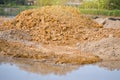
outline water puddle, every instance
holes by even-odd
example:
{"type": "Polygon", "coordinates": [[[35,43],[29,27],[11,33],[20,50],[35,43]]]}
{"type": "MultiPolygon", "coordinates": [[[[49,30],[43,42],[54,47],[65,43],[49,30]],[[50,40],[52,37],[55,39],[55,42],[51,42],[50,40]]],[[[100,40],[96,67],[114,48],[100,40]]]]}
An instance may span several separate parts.
{"type": "Polygon", "coordinates": [[[25,60],[21,59],[22,60],[12,59],[1,59],[0,57],[0,80],[119,80],[120,78],[120,61],[105,62],[101,62],[96,64],[85,65],[81,66],[75,65],[58,65],[47,63],[33,61],[29,60],[25,60]]]}

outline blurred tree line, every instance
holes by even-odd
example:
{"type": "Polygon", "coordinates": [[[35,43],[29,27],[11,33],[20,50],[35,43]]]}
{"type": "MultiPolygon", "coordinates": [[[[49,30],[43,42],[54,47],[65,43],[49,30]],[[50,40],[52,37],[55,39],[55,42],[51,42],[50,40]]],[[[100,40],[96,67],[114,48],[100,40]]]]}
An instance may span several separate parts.
{"type": "Polygon", "coordinates": [[[55,5],[60,5],[64,4],[67,0],[35,0],[37,1],[37,5],[40,6],[55,5]]]}
{"type": "Polygon", "coordinates": [[[62,4],[67,0],[0,0],[0,4],[7,5],[28,5],[28,2],[30,1],[37,2],[33,5],[41,6],[52,5],[62,4]]]}
{"type": "MultiPolygon", "coordinates": [[[[81,0],[83,1],[81,5],[79,6],[82,8],[87,8],[87,9],[89,8],[92,9],[90,8],[95,9],[110,9],[108,10],[115,9],[120,9],[120,0],[81,0]]],[[[36,1],[36,5],[43,6],[49,5],[53,5],[64,4],[66,1],[70,1],[68,0],[33,0],[36,1]]],[[[27,1],[29,0],[0,0],[0,4],[7,5],[27,5],[27,1]]]]}
{"type": "Polygon", "coordinates": [[[5,5],[10,5],[8,6],[17,5],[25,5],[26,4],[26,0],[0,0],[0,4],[5,5]]]}
{"type": "Polygon", "coordinates": [[[83,0],[83,5],[82,3],[81,8],[89,8],[92,9],[90,8],[95,9],[110,9],[108,10],[116,9],[120,9],[120,0],[83,0]]]}
{"type": "MultiPolygon", "coordinates": [[[[67,0],[31,0],[32,1],[36,1],[35,5],[41,6],[52,5],[62,4],[65,3],[63,2],[67,0]]],[[[28,0],[0,0],[0,4],[7,5],[27,5],[28,0]]]]}

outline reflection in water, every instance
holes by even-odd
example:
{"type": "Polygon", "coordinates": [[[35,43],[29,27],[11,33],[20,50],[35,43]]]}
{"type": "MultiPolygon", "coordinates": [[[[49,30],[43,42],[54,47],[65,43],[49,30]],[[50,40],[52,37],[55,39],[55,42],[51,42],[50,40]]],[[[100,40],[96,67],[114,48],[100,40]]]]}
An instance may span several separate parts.
{"type": "Polygon", "coordinates": [[[120,78],[120,61],[108,62],[101,62],[94,65],[86,65],[82,66],[64,65],[57,65],[48,63],[40,62],[35,62],[31,60],[15,59],[10,59],[0,58],[0,80],[119,80],[120,78]],[[103,68],[101,67],[105,67],[105,68],[103,68]],[[99,65],[100,67],[98,67],[99,65]]]}
{"type": "Polygon", "coordinates": [[[96,64],[99,65],[101,67],[107,68],[107,69],[111,71],[116,70],[120,70],[120,61],[108,61],[104,62],[100,62],[96,64]]]}
{"type": "Polygon", "coordinates": [[[23,70],[35,73],[46,75],[52,73],[56,75],[65,75],[65,74],[70,72],[76,69],[78,69],[78,66],[65,66],[67,65],[63,66],[50,64],[36,62],[32,62],[28,64],[27,62],[27,65],[19,65],[19,67],[23,70]]]}
{"type": "Polygon", "coordinates": [[[7,63],[16,64],[20,69],[30,72],[39,74],[46,75],[52,73],[56,75],[64,75],[70,72],[79,68],[80,67],[76,65],[72,66],[71,64],[71,66],[67,65],[59,65],[55,64],[57,65],[51,63],[50,65],[50,63],[38,62],[30,60],[26,59],[28,60],[24,59],[14,59],[10,58],[12,59],[8,58],[4,59],[6,58],[0,58],[0,63],[4,63],[2,62],[7,63]]]}

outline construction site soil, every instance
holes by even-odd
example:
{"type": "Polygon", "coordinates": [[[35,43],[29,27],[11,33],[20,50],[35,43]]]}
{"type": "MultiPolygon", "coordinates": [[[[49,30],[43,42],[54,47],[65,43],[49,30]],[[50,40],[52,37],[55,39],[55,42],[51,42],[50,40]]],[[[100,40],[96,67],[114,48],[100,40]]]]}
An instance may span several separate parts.
{"type": "Polygon", "coordinates": [[[10,18],[1,18],[0,21],[0,55],[10,56],[14,58],[14,57],[19,58],[31,58],[39,61],[52,62],[59,64],[67,63],[72,64],[87,64],[96,62],[104,60],[120,60],[120,50],[119,46],[120,42],[120,30],[119,28],[115,29],[111,28],[105,28],[102,24],[98,24],[98,23],[82,14],[76,9],[72,7],[64,6],[47,6],[37,9],[32,9],[24,11],[19,14],[14,18],[8,19],[10,18]]]}

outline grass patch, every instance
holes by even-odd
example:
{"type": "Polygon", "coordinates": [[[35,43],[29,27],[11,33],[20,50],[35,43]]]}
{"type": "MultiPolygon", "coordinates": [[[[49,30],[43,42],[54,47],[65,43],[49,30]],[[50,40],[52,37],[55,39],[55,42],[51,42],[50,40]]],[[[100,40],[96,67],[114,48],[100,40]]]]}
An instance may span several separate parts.
{"type": "Polygon", "coordinates": [[[98,9],[100,10],[96,9],[80,9],[80,12],[84,14],[99,15],[112,16],[120,16],[120,10],[108,10],[98,9]]]}

